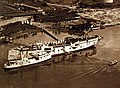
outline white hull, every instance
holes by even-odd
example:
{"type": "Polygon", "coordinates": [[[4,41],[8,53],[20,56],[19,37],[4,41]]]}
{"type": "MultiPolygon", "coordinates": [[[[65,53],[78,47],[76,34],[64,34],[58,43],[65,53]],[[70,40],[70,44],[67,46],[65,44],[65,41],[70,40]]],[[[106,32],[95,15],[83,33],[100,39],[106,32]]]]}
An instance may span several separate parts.
{"type": "MultiPolygon", "coordinates": [[[[52,55],[48,54],[46,55],[42,56],[44,55],[38,57],[38,59],[37,61],[34,57],[33,59],[24,58],[24,60],[14,60],[14,61],[15,62],[10,65],[8,65],[6,64],[8,63],[4,64],[4,68],[9,69],[21,67],[35,64],[40,63],[44,61],[46,61],[52,58],[51,57],[51,56],[52,55]]],[[[10,61],[8,62],[14,62],[12,61],[10,61]]]]}
{"type": "Polygon", "coordinates": [[[53,46],[45,46],[41,47],[44,48],[41,50],[45,51],[49,51],[51,54],[51,55],[55,56],[53,55],[57,55],[67,53],[73,52],[85,49],[90,47],[96,45],[99,40],[99,38],[93,38],[95,39],[91,39],[87,41],[86,40],[84,41],[78,41],[72,44],[64,46],[53,48],[53,46]],[[46,48],[51,48],[51,50],[46,50],[46,48]]]}
{"type": "MultiPolygon", "coordinates": [[[[12,52],[12,57],[11,56],[11,54],[8,55],[8,58],[10,58],[16,59],[14,58],[20,57],[23,59],[21,60],[12,60],[16,63],[10,65],[4,64],[4,68],[14,68],[26,66],[38,63],[51,59],[52,56],[61,54],[68,53],[72,52],[77,51],[88,48],[92,46],[97,44],[97,43],[100,39],[100,37],[95,37],[93,38],[85,39],[81,41],[79,41],[79,40],[73,43],[67,44],[61,44],[61,45],[56,43],[55,45],[49,46],[51,45],[46,45],[42,44],[42,45],[37,43],[34,45],[33,45],[32,49],[34,50],[27,50],[26,49],[26,48],[21,48],[23,49],[21,50],[16,50],[16,53],[15,53],[14,56],[12,52]],[[43,53],[42,54],[39,52],[43,52],[47,54],[46,55],[42,55],[43,53]],[[17,51],[21,51],[21,57],[19,54],[18,56],[19,52],[17,51]],[[37,56],[37,61],[35,57],[37,56]],[[28,59],[31,58],[33,59],[28,59]]],[[[10,51],[12,51],[15,52],[15,50],[14,49],[10,51]]],[[[27,49],[28,49],[28,47],[27,47],[27,49]]]]}

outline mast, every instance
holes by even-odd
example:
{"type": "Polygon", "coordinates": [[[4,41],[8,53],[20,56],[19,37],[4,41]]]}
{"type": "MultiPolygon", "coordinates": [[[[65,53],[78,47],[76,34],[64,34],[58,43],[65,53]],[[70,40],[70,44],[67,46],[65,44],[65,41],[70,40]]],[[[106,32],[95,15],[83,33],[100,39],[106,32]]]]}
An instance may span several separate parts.
{"type": "Polygon", "coordinates": [[[23,46],[20,46],[20,57],[22,61],[23,59],[23,46]]]}

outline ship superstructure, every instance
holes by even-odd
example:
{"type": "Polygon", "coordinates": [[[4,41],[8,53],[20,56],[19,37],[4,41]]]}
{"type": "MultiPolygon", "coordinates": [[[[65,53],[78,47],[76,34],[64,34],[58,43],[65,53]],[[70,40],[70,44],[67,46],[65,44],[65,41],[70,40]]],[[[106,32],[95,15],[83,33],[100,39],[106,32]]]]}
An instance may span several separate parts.
{"type": "Polygon", "coordinates": [[[94,36],[87,36],[87,37],[85,36],[76,38],[70,37],[68,37],[63,40],[58,41],[54,42],[48,42],[44,44],[45,43],[40,43],[40,42],[32,44],[30,44],[26,46],[22,46],[14,48],[10,50],[9,49],[8,60],[9,61],[4,64],[4,68],[13,68],[25,66],[38,63],[49,60],[55,55],[61,55],[59,54],[69,53],[77,51],[93,46],[97,44],[97,42],[103,37],[100,37],[96,35],[94,36]]]}
{"type": "Polygon", "coordinates": [[[55,42],[49,42],[45,44],[40,43],[36,43],[31,46],[32,47],[34,47],[34,49],[42,49],[40,50],[45,51],[51,53],[51,55],[54,55],[52,56],[59,54],[68,53],[77,51],[93,46],[97,44],[97,42],[103,37],[100,37],[96,35],[95,36],[83,37],[76,38],[70,37],[68,37],[63,40],[55,42]]]}
{"type": "Polygon", "coordinates": [[[27,50],[13,50],[17,52],[17,54],[11,56],[10,54],[9,57],[12,57],[4,64],[4,68],[8,69],[21,67],[30,65],[38,63],[45,61],[46,61],[52,58],[52,56],[50,55],[51,54],[43,51],[37,50],[31,50],[33,51],[27,50]]]}

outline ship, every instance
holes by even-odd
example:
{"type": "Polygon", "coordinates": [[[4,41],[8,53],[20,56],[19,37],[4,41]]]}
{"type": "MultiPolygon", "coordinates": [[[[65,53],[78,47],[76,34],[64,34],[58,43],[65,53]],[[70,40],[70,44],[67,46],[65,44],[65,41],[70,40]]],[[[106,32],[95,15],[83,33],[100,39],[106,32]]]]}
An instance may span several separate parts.
{"type": "Polygon", "coordinates": [[[58,41],[54,42],[50,42],[44,43],[39,42],[32,44],[31,44],[24,46],[17,47],[10,50],[9,49],[8,59],[8,63],[7,61],[4,65],[4,68],[14,68],[26,66],[38,63],[41,63],[45,61],[49,60],[56,55],[60,55],[62,54],[74,52],[82,50],[88,48],[97,44],[99,40],[101,40],[102,37],[97,36],[99,35],[96,35],[92,36],[85,36],[73,38],[74,37],[67,37],[63,40],[58,41]]]}
{"type": "Polygon", "coordinates": [[[73,38],[74,37],[67,37],[63,40],[58,41],[54,42],[49,42],[45,44],[41,43],[36,43],[29,46],[30,47],[32,47],[32,49],[37,49],[35,50],[40,49],[41,49],[41,50],[46,52],[51,53],[52,56],[56,55],[60,55],[61,54],[74,52],[82,50],[88,48],[92,46],[95,46],[98,42],[98,41],[102,39],[103,37],[100,36],[100,37],[97,35],[93,35],[95,36],[86,36],[88,37],[85,36],[73,38]]]}
{"type": "Polygon", "coordinates": [[[9,55],[9,59],[11,60],[9,60],[4,64],[4,68],[7,69],[19,68],[20,67],[31,65],[46,61],[52,58],[52,55],[49,55],[51,54],[43,51],[37,50],[32,51],[28,50],[30,51],[26,50],[24,52],[24,49],[23,51],[21,47],[21,50],[15,49],[14,51],[13,49],[9,52],[13,52],[11,53],[15,52],[17,52],[13,54],[15,55],[9,55]]]}

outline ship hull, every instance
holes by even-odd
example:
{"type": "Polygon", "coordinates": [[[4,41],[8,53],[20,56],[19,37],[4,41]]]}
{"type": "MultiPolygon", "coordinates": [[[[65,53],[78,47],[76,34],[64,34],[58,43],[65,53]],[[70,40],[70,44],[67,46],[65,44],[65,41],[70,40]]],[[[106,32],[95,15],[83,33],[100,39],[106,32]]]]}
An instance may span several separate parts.
{"type": "MultiPolygon", "coordinates": [[[[50,60],[52,58],[51,55],[48,55],[48,56],[41,58],[43,57],[40,58],[39,56],[39,60],[34,59],[28,60],[28,58],[26,58],[26,61],[18,60],[15,61],[13,65],[9,66],[11,65],[8,66],[6,62],[6,64],[4,64],[4,68],[7,69],[11,69],[18,68],[22,67],[36,64],[44,62],[50,60]]],[[[12,60],[11,62],[13,62],[12,60]]],[[[9,62],[10,62],[10,61],[9,60],[9,62]]]]}
{"type": "Polygon", "coordinates": [[[54,48],[57,50],[54,52],[51,51],[51,55],[53,56],[60,55],[65,53],[69,53],[78,51],[88,48],[92,46],[95,46],[99,40],[99,38],[94,38],[94,39],[82,41],[79,41],[75,43],[71,44],[67,46],[63,46],[63,48],[56,48],[58,49],[54,48]],[[59,52],[60,51],[62,52],[59,52]]]}
{"type": "Polygon", "coordinates": [[[2,67],[5,69],[3,70],[7,70],[18,69],[24,67],[36,66],[38,63],[38,65],[43,63],[47,63],[45,62],[52,60],[50,59],[40,62],[32,64],[19,66],[11,67],[4,67],[6,66],[2,67]]]}
{"type": "MultiPolygon", "coordinates": [[[[13,63],[15,63],[14,65],[10,65],[4,64],[4,68],[7,69],[11,69],[21,67],[27,66],[35,64],[44,62],[50,60],[52,60],[50,59],[54,56],[65,54],[68,53],[68,54],[72,52],[76,52],[82,50],[83,50],[92,46],[96,45],[97,43],[100,39],[99,37],[93,37],[95,38],[85,39],[81,41],[79,41],[79,40],[73,43],[67,44],[62,44],[59,46],[57,46],[57,42],[55,46],[44,45],[43,44],[41,49],[42,50],[38,50],[36,47],[41,47],[41,46],[35,44],[35,48],[33,51],[27,51],[29,50],[25,51],[22,51],[22,58],[24,58],[24,60],[18,60],[16,64],[16,62],[13,63]],[[25,57],[27,58],[23,57],[31,53],[33,54],[37,54],[35,53],[39,54],[37,53],[41,51],[43,51],[50,54],[46,57],[47,56],[42,56],[42,55],[38,57],[37,55],[37,59],[39,60],[33,59],[29,59],[29,57],[25,57]],[[29,62],[24,62],[27,60],[29,62]],[[17,64],[18,63],[20,64],[17,64]]],[[[15,52],[16,56],[18,53],[18,49],[16,53],[15,52]]],[[[29,56],[31,56],[30,54],[29,56]]]]}

